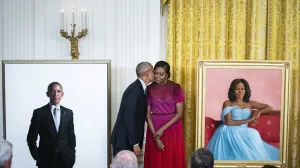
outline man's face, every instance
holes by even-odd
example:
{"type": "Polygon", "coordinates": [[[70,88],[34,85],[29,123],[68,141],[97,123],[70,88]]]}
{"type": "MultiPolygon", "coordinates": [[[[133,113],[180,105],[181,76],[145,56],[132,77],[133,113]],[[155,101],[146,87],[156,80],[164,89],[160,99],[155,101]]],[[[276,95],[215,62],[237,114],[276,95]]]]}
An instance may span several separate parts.
{"type": "Polygon", "coordinates": [[[147,72],[147,76],[150,82],[154,82],[155,80],[155,76],[153,66],[151,65],[149,70],[147,72]]]}
{"type": "Polygon", "coordinates": [[[47,96],[49,97],[51,104],[56,105],[58,105],[60,102],[64,94],[64,93],[61,86],[57,84],[54,84],[50,90],[48,91],[47,96]]]}

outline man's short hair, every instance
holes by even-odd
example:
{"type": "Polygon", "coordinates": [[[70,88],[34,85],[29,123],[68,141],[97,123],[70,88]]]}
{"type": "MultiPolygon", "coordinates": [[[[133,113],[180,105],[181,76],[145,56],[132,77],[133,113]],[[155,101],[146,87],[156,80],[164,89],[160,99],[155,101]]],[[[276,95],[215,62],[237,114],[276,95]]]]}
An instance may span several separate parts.
{"type": "Polygon", "coordinates": [[[116,156],[113,158],[112,163],[112,168],[138,168],[138,164],[136,155],[132,152],[128,150],[123,150],[119,152],[118,152],[116,156]]]}
{"type": "Polygon", "coordinates": [[[190,167],[193,168],[213,168],[214,166],[214,158],[212,154],[208,149],[204,148],[201,148],[196,151],[192,153],[190,160],[190,167]]]}
{"type": "Polygon", "coordinates": [[[5,140],[0,140],[0,168],[2,168],[7,161],[9,161],[12,155],[12,148],[13,146],[9,141],[5,140]]]}
{"type": "Polygon", "coordinates": [[[143,75],[143,73],[147,72],[151,67],[153,65],[148,62],[141,62],[137,65],[136,70],[136,75],[139,76],[143,75]]]}
{"type": "Polygon", "coordinates": [[[61,87],[62,91],[63,89],[62,85],[58,82],[53,82],[49,84],[47,88],[47,93],[49,93],[54,85],[59,85],[61,87]]]}

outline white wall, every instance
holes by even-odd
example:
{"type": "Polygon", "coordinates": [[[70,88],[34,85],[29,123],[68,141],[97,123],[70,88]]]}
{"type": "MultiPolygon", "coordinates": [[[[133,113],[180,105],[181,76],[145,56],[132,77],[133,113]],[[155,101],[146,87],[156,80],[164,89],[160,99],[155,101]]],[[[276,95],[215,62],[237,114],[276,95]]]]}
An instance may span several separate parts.
{"type": "Polygon", "coordinates": [[[5,17],[3,15],[3,10],[1,10],[2,8],[1,7],[3,6],[3,2],[4,1],[0,0],[0,11],[1,9],[0,14],[0,56],[1,58],[3,54],[3,49],[2,51],[3,45],[2,44],[3,38],[1,38],[2,37],[4,36],[2,34],[3,30],[2,32],[3,25],[2,27],[3,23],[3,19],[1,18],[5,17]]]}
{"type": "MultiPolygon", "coordinates": [[[[112,59],[112,121],[114,125],[122,94],[126,87],[136,78],[134,69],[137,63],[141,61],[148,61],[154,64],[157,60],[165,60],[164,37],[166,32],[164,21],[161,17],[160,0],[0,0],[1,4],[0,7],[2,20],[0,26],[0,38],[0,49],[1,59],[8,60],[41,59],[71,59],[70,54],[70,45],[68,41],[60,36],[59,32],[60,26],[60,11],[63,7],[66,13],[70,14],[73,3],[78,13],[77,21],[80,21],[79,12],[81,8],[87,8],[89,16],[88,24],[89,34],[85,37],[79,40],[79,45],[80,59],[112,59]]],[[[3,136],[3,131],[2,124],[0,124],[0,135],[3,136]]],[[[1,105],[0,117],[2,120],[2,104],[1,105]]],[[[2,87],[0,93],[2,94],[2,87]]],[[[2,102],[2,95],[0,101],[2,102]]]]}
{"type": "MultiPolygon", "coordinates": [[[[3,20],[3,16],[4,18],[3,13],[4,13],[3,8],[3,0],[0,0],[0,57],[2,60],[3,54],[3,23],[4,25],[3,20]]],[[[0,106],[0,138],[2,138],[3,134],[3,114],[2,97],[2,88],[1,86],[0,93],[0,103],[1,101],[0,106]]],[[[2,71],[2,63],[0,63],[0,71],[2,71]]],[[[2,77],[0,80],[0,81],[2,85],[2,77]]]]}

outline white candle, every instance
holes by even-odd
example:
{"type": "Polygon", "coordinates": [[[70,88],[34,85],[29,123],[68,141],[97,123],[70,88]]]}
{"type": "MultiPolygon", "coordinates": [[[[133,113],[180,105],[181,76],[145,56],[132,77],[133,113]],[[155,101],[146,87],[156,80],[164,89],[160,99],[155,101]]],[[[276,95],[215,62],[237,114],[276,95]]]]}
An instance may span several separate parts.
{"type": "Polygon", "coordinates": [[[85,8],[85,28],[86,30],[88,26],[87,25],[87,13],[85,8]]]}
{"type": "Polygon", "coordinates": [[[74,26],[74,10],[72,8],[72,23],[74,26]]]}
{"type": "Polygon", "coordinates": [[[70,21],[68,17],[66,17],[65,21],[65,25],[64,25],[66,29],[66,32],[69,32],[69,22],[70,24],[69,20],[70,21]]]}
{"type": "Polygon", "coordinates": [[[64,10],[61,10],[61,29],[64,30],[64,10]]]}
{"type": "Polygon", "coordinates": [[[85,27],[84,22],[83,9],[81,9],[81,24],[83,30],[85,27]]]}
{"type": "Polygon", "coordinates": [[[75,13],[74,4],[72,7],[72,23],[74,26],[75,22],[75,13]]]}

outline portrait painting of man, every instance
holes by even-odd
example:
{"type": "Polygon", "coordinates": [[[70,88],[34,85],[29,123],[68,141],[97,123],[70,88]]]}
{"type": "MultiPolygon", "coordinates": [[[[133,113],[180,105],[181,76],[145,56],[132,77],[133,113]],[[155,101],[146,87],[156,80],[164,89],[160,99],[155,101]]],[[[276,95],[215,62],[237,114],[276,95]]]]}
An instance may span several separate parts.
{"type": "Polygon", "coordinates": [[[98,167],[110,164],[110,144],[109,144],[110,126],[110,60],[79,61],[43,60],[31,60],[21,61],[7,60],[3,62],[3,122],[3,134],[4,138],[9,140],[14,146],[14,167],[65,168],[98,167]]]}

